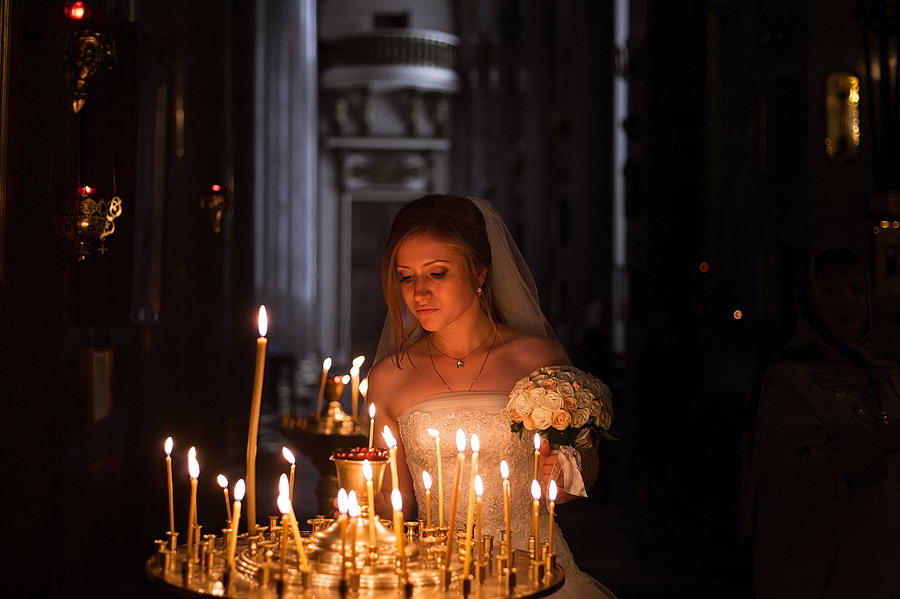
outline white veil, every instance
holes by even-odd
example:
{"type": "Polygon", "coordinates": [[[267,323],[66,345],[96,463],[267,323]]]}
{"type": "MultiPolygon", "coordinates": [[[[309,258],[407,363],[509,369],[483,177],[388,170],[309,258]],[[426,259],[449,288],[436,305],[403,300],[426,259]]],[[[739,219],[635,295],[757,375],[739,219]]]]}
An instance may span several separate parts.
{"type": "MultiPolygon", "coordinates": [[[[484,217],[492,258],[491,270],[494,296],[503,319],[512,328],[535,335],[557,338],[552,328],[541,310],[536,286],[532,275],[514,240],[500,215],[491,202],[480,198],[468,197],[478,207],[484,217]]],[[[373,364],[393,352],[390,319],[386,317],[373,364]]],[[[403,313],[404,325],[414,324],[415,319],[404,306],[403,313]]],[[[409,344],[420,338],[423,332],[418,326],[415,331],[409,338],[409,344]]]]}

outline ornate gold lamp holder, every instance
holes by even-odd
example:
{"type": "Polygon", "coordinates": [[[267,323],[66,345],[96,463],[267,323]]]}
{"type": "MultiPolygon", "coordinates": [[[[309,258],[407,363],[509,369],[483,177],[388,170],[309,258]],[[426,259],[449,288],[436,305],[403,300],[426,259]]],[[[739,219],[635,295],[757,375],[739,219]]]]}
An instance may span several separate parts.
{"type": "MultiPolygon", "coordinates": [[[[311,528],[300,532],[299,544],[284,519],[270,515],[268,526],[257,526],[256,534],[243,533],[235,538],[233,566],[229,566],[231,523],[221,533],[201,535],[200,526],[195,527],[193,547],[177,546],[178,533],[169,533],[168,538],[156,541],[157,552],[145,562],[149,580],[179,596],[208,595],[237,598],[264,598],[385,597],[448,597],[513,598],[539,597],[557,590],[564,582],[564,573],[545,548],[537,559],[533,553],[509,550],[505,532],[495,556],[492,538],[485,534],[469,577],[463,578],[463,542],[453,542],[448,560],[448,528],[425,527],[423,521],[403,521],[402,544],[393,525],[370,512],[368,488],[375,494],[381,493],[381,482],[389,457],[371,460],[371,483],[367,482],[362,459],[331,458],[340,487],[356,492],[360,507],[359,516],[343,515],[337,520],[320,515],[306,522],[311,528]]],[[[465,534],[460,529],[453,532],[458,538],[465,534]]],[[[376,450],[386,456],[388,450],[376,450]]]]}
{"type": "Polygon", "coordinates": [[[115,231],[114,221],[122,214],[122,200],[117,194],[111,200],[106,200],[99,195],[96,188],[85,185],[77,188],[74,199],[67,203],[63,213],[59,218],[59,227],[62,234],[75,248],[77,261],[84,261],[94,243],[99,243],[98,252],[102,254],[106,253],[105,239],[115,231]]]}

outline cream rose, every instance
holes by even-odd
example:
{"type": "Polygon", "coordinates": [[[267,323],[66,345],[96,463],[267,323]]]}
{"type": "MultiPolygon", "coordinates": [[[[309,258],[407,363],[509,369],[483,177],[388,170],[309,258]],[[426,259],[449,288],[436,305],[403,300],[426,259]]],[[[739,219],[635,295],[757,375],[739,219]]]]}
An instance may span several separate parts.
{"type": "Polygon", "coordinates": [[[537,406],[532,411],[530,415],[534,423],[535,428],[539,430],[545,430],[549,427],[551,422],[552,412],[543,406],[537,406]]]}
{"type": "Polygon", "coordinates": [[[557,410],[552,413],[551,422],[551,426],[558,430],[565,430],[570,425],[571,419],[569,412],[562,410],[557,410]]]}
{"type": "Polygon", "coordinates": [[[547,391],[542,401],[541,405],[551,411],[561,410],[563,406],[563,398],[555,391],[547,391]]]}
{"type": "Polygon", "coordinates": [[[571,420],[571,424],[573,427],[580,428],[588,422],[590,418],[590,413],[588,409],[578,409],[572,415],[571,420]]]}

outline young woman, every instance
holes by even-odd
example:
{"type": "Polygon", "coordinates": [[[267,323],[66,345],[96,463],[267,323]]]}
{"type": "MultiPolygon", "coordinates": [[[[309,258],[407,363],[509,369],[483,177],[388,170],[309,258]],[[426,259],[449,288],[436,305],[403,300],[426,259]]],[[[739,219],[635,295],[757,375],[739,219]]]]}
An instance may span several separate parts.
{"type": "MultiPolygon", "coordinates": [[[[386,425],[398,436],[399,485],[405,504],[424,509],[423,469],[437,478],[435,442],[429,429],[438,431],[441,445],[445,518],[447,524],[455,480],[456,430],[463,429],[468,442],[474,432],[480,437],[479,471],[484,481],[484,531],[499,541],[503,523],[501,460],[507,460],[511,470],[513,547],[526,549],[530,525],[533,437],[510,433],[508,420],[501,414],[514,383],[538,367],[571,363],[540,310],[532,278],[498,213],[487,201],[446,195],[430,195],[405,205],[395,218],[382,261],[382,277],[388,317],[369,380],[368,400],[376,404],[376,432],[386,425]]],[[[567,577],[561,593],[574,597],[613,597],[603,586],[577,568],[559,530],[555,531],[555,551],[567,577]]],[[[561,489],[567,488],[556,459],[544,442],[541,474],[545,486],[553,477],[561,489]]],[[[583,448],[582,469],[585,486],[589,488],[597,477],[598,461],[594,448],[583,448]]],[[[464,475],[459,491],[456,527],[465,527],[469,483],[464,475]]],[[[573,498],[563,489],[556,502],[561,503],[573,498]]],[[[468,456],[462,472],[469,472],[468,456]]],[[[388,479],[382,490],[390,494],[388,479]]],[[[390,501],[381,501],[387,513],[390,501]]],[[[546,538],[546,514],[542,519],[546,538]]]]}

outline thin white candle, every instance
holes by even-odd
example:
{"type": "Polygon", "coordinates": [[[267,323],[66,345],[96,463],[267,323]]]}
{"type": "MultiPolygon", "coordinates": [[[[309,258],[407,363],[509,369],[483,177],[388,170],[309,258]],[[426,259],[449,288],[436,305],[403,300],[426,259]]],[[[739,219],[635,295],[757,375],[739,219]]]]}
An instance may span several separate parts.
{"type": "Polygon", "coordinates": [[[341,570],[342,578],[346,577],[346,563],[347,559],[346,554],[348,528],[347,530],[349,505],[347,492],[344,488],[340,488],[337,497],[338,509],[340,514],[339,521],[341,540],[341,570]]]}
{"type": "Polygon", "coordinates": [[[534,437],[534,453],[533,476],[533,480],[540,480],[539,473],[540,453],[541,439],[539,434],[535,432],[534,437]]]}
{"type": "Polygon", "coordinates": [[[540,554],[539,514],[539,505],[541,494],[541,488],[539,483],[536,479],[532,481],[531,489],[531,493],[533,501],[532,506],[532,535],[534,539],[534,558],[539,560],[540,554]]]}
{"type": "Polygon", "coordinates": [[[431,495],[432,479],[429,473],[423,470],[422,474],[425,491],[426,517],[426,528],[431,528],[431,495]]]}
{"type": "Polygon", "coordinates": [[[405,534],[404,533],[404,519],[402,509],[402,497],[398,488],[394,488],[391,494],[391,498],[393,510],[393,525],[395,534],[396,544],[397,559],[400,565],[400,572],[401,578],[405,580],[406,576],[405,534]]]}
{"type": "Polygon", "coordinates": [[[349,560],[353,568],[357,568],[356,567],[357,520],[360,514],[360,508],[356,491],[352,489],[348,494],[348,513],[350,520],[349,524],[350,532],[350,555],[349,560]]]}
{"type": "Polygon", "coordinates": [[[511,550],[512,545],[511,530],[510,499],[510,487],[509,474],[510,476],[509,466],[506,460],[502,460],[500,464],[501,475],[503,480],[503,486],[502,490],[503,494],[504,522],[504,527],[507,537],[507,549],[511,550]]]}
{"type": "Polygon", "coordinates": [[[464,565],[463,573],[465,579],[469,577],[472,558],[472,550],[473,532],[475,512],[475,482],[478,472],[478,459],[480,448],[480,442],[477,434],[473,433],[470,441],[472,452],[470,471],[470,480],[468,492],[467,520],[466,523],[464,565]]]}
{"type": "Polygon", "coordinates": [[[368,444],[368,448],[373,448],[374,431],[375,415],[376,410],[374,402],[369,405],[368,411],[369,415],[369,427],[368,444]]]}
{"type": "Polygon", "coordinates": [[[483,499],[484,487],[481,475],[476,475],[475,482],[475,492],[476,498],[475,502],[476,510],[476,528],[478,536],[475,545],[475,552],[473,552],[473,559],[475,559],[474,555],[477,551],[478,560],[482,559],[483,545],[483,499]]]}
{"type": "Polygon", "coordinates": [[[550,480],[548,491],[549,505],[549,517],[548,540],[548,554],[553,554],[554,523],[555,509],[555,502],[557,495],[557,485],[555,480],[550,480]]]}
{"type": "Polygon", "coordinates": [[[309,570],[309,562],[299,529],[294,511],[288,495],[289,487],[289,483],[286,475],[282,473],[279,479],[279,494],[277,501],[280,512],[288,516],[295,543],[295,548],[303,571],[309,570]]]}
{"type": "MultiPolygon", "coordinates": [[[[169,533],[175,533],[174,520],[173,478],[171,453],[173,449],[173,439],[170,435],[166,440],[164,444],[164,448],[166,455],[167,478],[168,490],[169,525],[169,533]]],[[[175,549],[174,545],[171,549],[175,549]]]]}
{"type": "Polygon", "coordinates": [[[374,492],[372,480],[373,476],[373,471],[370,462],[366,459],[363,463],[363,473],[366,480],[367,499],[368,507],[369,533],[369,542],[370,552],[377,552],[376,528],[375,523],[376,515],[374,507],[374,492]]]}
{"type": "Polygon", "coordinates": [[[187,558],[189,562],[193,560],[193,547],[194,543],[193,534],[197,516],[197,491],[198,479],[200,472],[200,467],[196,457],[196,450],[193,446],[189,449],[188,456],[189,472],[191,489],[189,509],[187,540],[187,558]]]}
{"type": "Polygon", "coordinates": [[[230,541],[228,545],[227,567],[233,568],[236,550],[236,542],[238,534],[238,529],[240,520],[242,500],[245,494],[245,480],[239,479],[235,485],[234,489],[233,520],[231,530],[230,541]]]}
{"type": "Polygon", "coordinates": [[[390,469],[392,477],[392,488],[398,488],[399,486],[397,455],[397,442],[388,425],[385,425],[383,431],[383,437],[389,451],[390,463],[390,469]]]}
{"type": "Polygon", "coordinates": [[[458,502],[459,489],[461,481],[462,469],[466,444],[465,434],[462,429],[458,429],[456,435],[457,457],[456,464],[456,468],[449,520],[449,525],[447,537],[447,547],[445,559],[445,563],[449,566],[452,553],[453,542],[456,536],[455,529],[455,525],[458,502]]]}
{"type": "Polygon", "coordinates": [[[430,427],[427,432],[435,439],[435,445],[437,468],[437,482],[438,504],[438,527],[443,527],[444,521],[444,496],[443,485],[442,462],[440,439],[440,435],[438,430],[430,427]]]}
{"type": "Polygon", "coordinates": [[[353,419],[357,421],[358,413],[358,404],[360,377],[360,370],[366,356],[360,355],[353,359],[350,371],[351,381],[351,414],[353,419]]]}
{"type": "Polygon", "coordinates": [[[318,394],[317,405],[315,416],[318,418],[321,414],[322,406],[328,373],[332,365],[332,358],[328,357],[323,362],[322,371],[318,394]]]}
{"type": "Polygon", "coordinates": [[[250,414],[247,449],[246,464],[247,507],[247,520],[248,530],[252,536],[256,531],[256,470],[257,442],[266,353],[268,320],[265,306],[261,305],[259,309],[258,322],[259,335],[257,342],[256,364],[250,414]]]}
{"type": "Polygon", "coordinates": [[[217,481],[220,486],[223,490],[224,497],[226,509],[226,517],[229,522],[232,519],[231,510],[231,505],[229,500],[228,487],[229,484],[227,479],[224,475],[220,474],[217,477],[217,481]]]}
{"type": "Polygon", "coordinates": [[[289,490],[288,497],[292,504],[293,502],[294,483],[295,477],[296,463],[294,455],[287,447],[283,447],[282,452],[284,459],[290,463],[289,490]]]}

